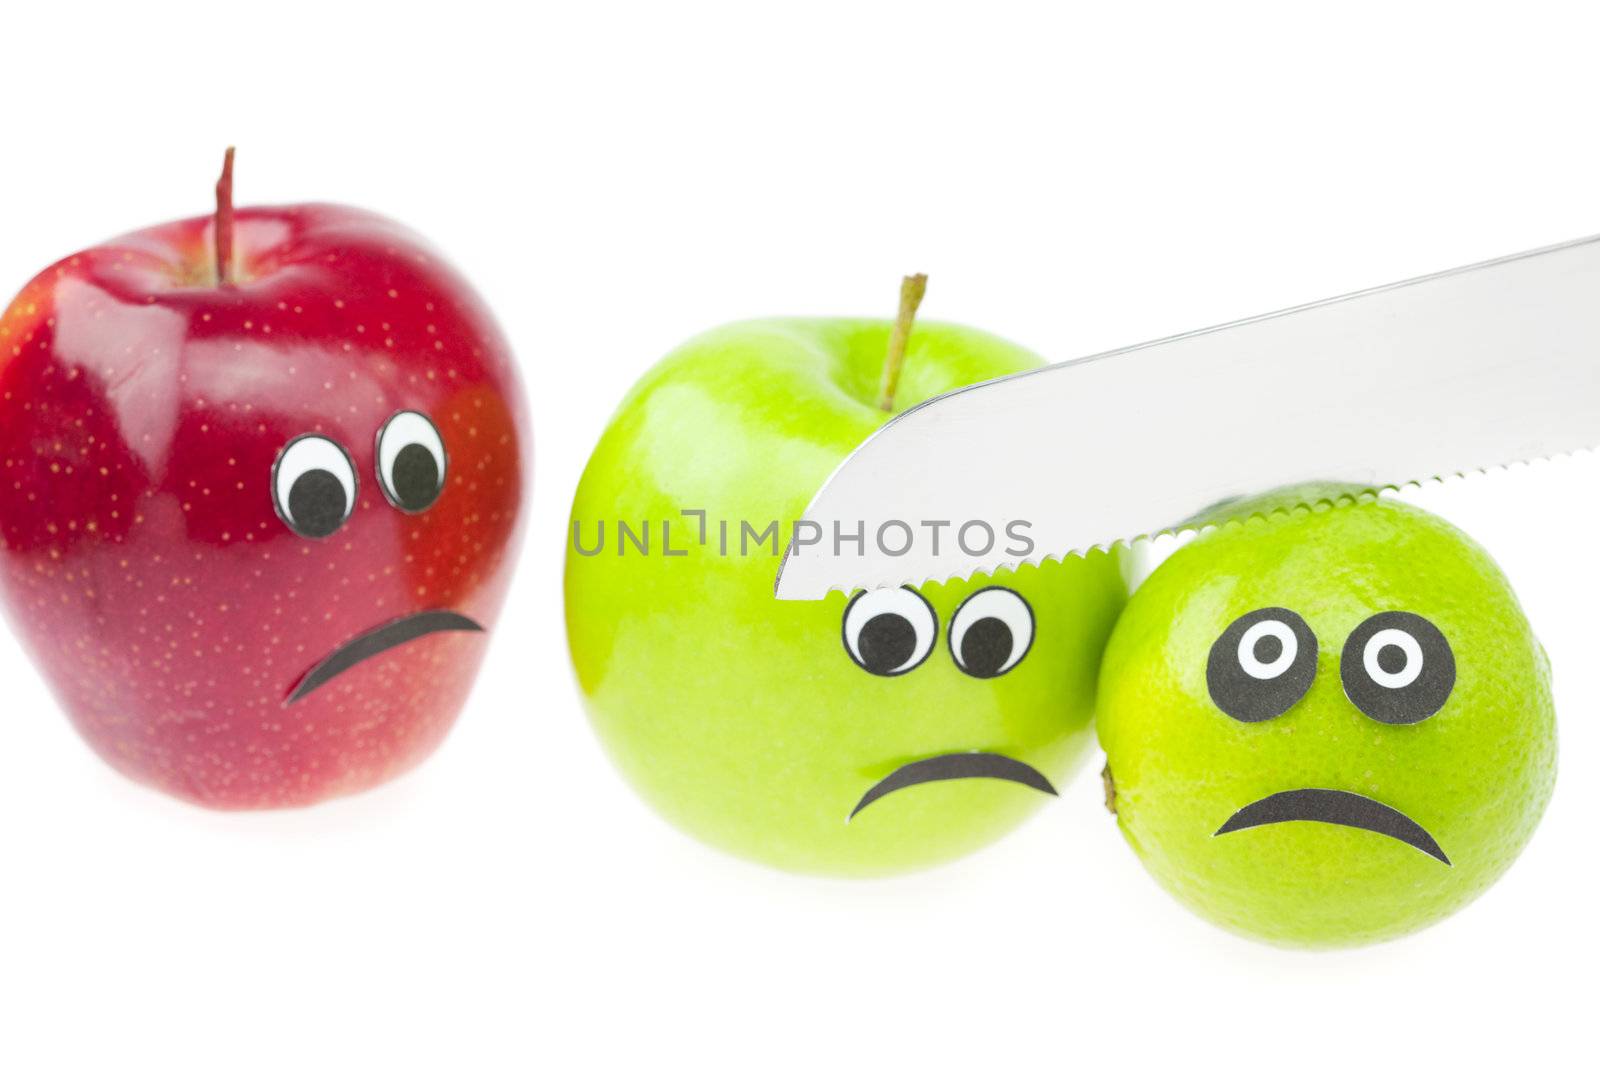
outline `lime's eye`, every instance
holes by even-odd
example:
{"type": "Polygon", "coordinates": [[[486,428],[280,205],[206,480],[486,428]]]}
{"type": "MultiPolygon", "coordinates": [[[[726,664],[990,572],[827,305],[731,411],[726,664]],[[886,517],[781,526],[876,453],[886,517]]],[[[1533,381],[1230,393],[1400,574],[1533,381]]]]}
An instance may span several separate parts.
{"type": "Polygon", "coordinates": [[[1207,686],[1213,702],[1227,715],[1242,722],[1262,722],[1283,714],[1303,698],[1315,678],[1318,646],[1315,636],[1302,617],[1286,608],[1271,607],[1249,612],[1232,623],[1212,646],[1207,667],[1207,686]]]}
{"type": "Polygon", "coordinates": [[[1455,659],[1450,644],[1438,627],[1422,616],[1407,612],[1384,612],[1365,620],[1348,638],[1341,657],[1341,678],[1345,693],[1360,711],[1377,721],[1395,725],[1414,725],[1436,714],[1447,701],[1456,679],[1455,659]]]}
{"type": "Polygon", "coordinates": [[[931,652],[937,632],[937,618],[931,605],[919,594],[908,588],[874,590],[857,594],[847,606],[843,621],[843,641],[852,661],[870,673],[882,676],[893,676],[906,673],[921,664],[931,652]]]}

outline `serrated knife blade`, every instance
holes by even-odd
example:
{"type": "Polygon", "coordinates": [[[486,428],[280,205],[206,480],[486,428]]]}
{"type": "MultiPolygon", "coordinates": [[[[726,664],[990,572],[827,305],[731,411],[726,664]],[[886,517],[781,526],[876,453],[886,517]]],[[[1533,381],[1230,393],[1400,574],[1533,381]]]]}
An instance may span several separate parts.
{"type": "Polygon", "coordinates": [[[1288,502],[1314,502],[1600,446],[1600,241],[1596,236],[1056,365],[954,391],[893,418],[851,454],[817,493],[791,538],[775,586],[779,599],[818,599],[830,592],[961,578],[1203,524],[1226,504],[1293,486],[1288,502]]]}

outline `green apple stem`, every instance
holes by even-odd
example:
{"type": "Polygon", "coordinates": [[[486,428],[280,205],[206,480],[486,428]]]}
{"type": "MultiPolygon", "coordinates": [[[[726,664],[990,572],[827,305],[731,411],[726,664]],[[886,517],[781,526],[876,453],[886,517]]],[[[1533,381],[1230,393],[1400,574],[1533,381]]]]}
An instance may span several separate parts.
{"type": "Polygon", "coordinates": [[[902,279],[898,312],[891,335],[880,386],[879,405],[884,412],[892,412],[906,354],[909,338],[917,312],[926,290],[927,275],[915,274],[902,279]]]}
{"type": "Polygon", "coordinates": [[[216,206],[214,230],[215,242],[216,273],[219,285],[225,287],[233,285],[233,167],[235,151],[234,146],[229,146],[225,152],[222,172],[215,186],[216,206]]]}

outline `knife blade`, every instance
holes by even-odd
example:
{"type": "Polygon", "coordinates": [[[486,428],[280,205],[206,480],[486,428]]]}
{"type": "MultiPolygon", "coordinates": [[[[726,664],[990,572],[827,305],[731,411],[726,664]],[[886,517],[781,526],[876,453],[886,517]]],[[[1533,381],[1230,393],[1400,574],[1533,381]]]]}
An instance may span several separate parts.
{"type": "Polygon", "coordinates": [[[790,539],[775,585],[778,599],[820,599],[829,592],[946,580],[1093,550],[1302,503],[1317,503],[1600,446],[1600,235],[1096,355],[968,387],[925,402],[886,423],[847,458],[816,494],[790,539]]]}

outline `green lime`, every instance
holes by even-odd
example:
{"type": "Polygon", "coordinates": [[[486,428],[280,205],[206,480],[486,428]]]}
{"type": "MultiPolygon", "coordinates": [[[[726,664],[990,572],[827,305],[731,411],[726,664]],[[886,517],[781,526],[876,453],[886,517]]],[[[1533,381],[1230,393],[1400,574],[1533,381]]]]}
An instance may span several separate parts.
{"type": "Polygon", "coordinates": [[[1399,936],[1446,917],[1481,893],[1506,869],[1531,837],[1551,794],[1556,772],[1556,736],[1548,663],[1505,577],[1485,552],[1446,521],[1385,498],[1228,523],[1178,551],[1136,592],[1113,634],[1102,669],[1098,728],[1119,826],[1148,869],[1172,894],[1204,917],[1235,931],[1274,942],[1313,946],[1354,944],[1399,936]]]}

